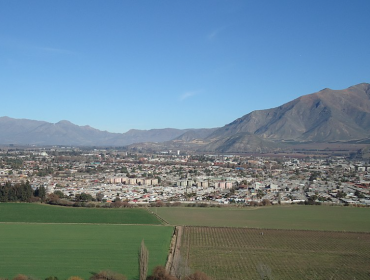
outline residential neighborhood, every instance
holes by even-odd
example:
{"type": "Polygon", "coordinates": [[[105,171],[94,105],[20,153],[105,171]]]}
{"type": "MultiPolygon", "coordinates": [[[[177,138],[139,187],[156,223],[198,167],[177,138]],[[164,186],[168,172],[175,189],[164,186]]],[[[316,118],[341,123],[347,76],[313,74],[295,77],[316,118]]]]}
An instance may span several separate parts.
{"type": "Polygon", "coordinates": [[[223,205],[228,204],[246,205],[297,204],[332,204],[370,206],[370,162],[351,160],[338,156],[329,157],[303,156],[298,157],[282,156],[206,154],[189,154],[179,151],[164,151],[157,153],[130,152],[117,149],[87,149],[64,147],[38,148],[14,148],[8,147],[0,150],[0,185],[9,182],[15,184],[28,181],[33,189],[43,186],[48,194],[54,193],[74,201],[84,194],[84,198],[92,201],[113,202],[118,199],[132,205],[139,205],[153,203],[170,203],[223,205]]]}

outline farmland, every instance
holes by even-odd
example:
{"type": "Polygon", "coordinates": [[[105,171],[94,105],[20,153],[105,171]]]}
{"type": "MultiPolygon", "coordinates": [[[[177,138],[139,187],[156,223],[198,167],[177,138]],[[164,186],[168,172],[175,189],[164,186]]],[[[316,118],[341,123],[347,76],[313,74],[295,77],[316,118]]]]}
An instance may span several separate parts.
{"type": "Polygon", "coordinates": [[[79,223],[124,224],[160,224],[160,221],[154,216],[144,209],[125,209],[81,208],[63,207],[46,205],[23,203],[0,203],[0,222],[15,222],[38,223],[79,223]]]}
{"type": "Polygon", "coordinates": [[[149,251],[149,263],[150,269],[157,265],[165,265],[173,228],[162,226],[126,225],[58,224],[15,224],[0,224],[0,277],[12,278],[19,273],[34,276],[41,279],[54,275],[61,279],[65,279],[73,275],[77,275],[86,279],[90,277],[92,272],[97,272],[104,269],[108,269],[125,274],[130,280],[138,276],[138,261],[137,257],[140,244],[143,239],[149,251]]]}
{"type": "MultiPolygon", "coordinates": [[[[216,208],[182,207],[158,208],[154,211],[172,225],[184,225],[181,241],[179,269],[188,272],[198,270],[204,271],[216,280],[220,279],[262,279],[267,276],[271,279],[355,279],[367,279],[370,272],[370,224],[368,220],[370,208],[315,206],[274,206],[239,208],[234,207],[216,208]]],[[[43,279],[51,275],[64,279],[72,275],[77,275],[86,279],[93,273],[106,268],[124,274],[130,279],[136,279],[138,275],[138,261],[137,256],[141,240],[144,240],[149,250],[149,270],[158,265],[165,265],[173,230],[173,226],[163,226],[157,218],[145,209],[124,209],[70,208],[46,205],[15,203],[0,203],[0,277],[13,278],[16,274],[21,273],[43,279]]]]}
{"type": "Polygon", "coordinates": [[[370,225],[369,221],[370,213],[370,208],[341,207],[329,206],[301,206],[297,205],[295,206],[251,207],[245,208],[228,207],[222,208],[179,207],[165,208],[158,208],[157,213],[164,219],[173,225],[228,227],[262,228],[281,229],[314,230],[343,231],[347,231],[370,232],[370,225]]]}
{"type": "Polygon", "coordinates": [[[202,270],[215,279],[321,279],[368,279],[370,271],[370,233],[331,232],[317,231],[285,230],[268,230],[237,228],[184,227],[181,248],[182,261],[180,266],[183,270],[187,265],[193,270],[202,270]]]}
{"type": "Polygon", "coordinates": [[[173,230],[173,227],[162,226],[157,218],[144,209],[102,209],[70,208],[44,205],[12,203],[0,203],[0,277],[12,278],[20,273],[43,279],[51,275],[55,275],[61,279],[65,279],[73,275],[77,275],[87,279],[91,276],[91,272],[96,272],[107,269],[125,274],[130,279],[138,278],[138,250],[143,239],[149,251],[149,270],[158,265],[165,265],[173,230]]]}

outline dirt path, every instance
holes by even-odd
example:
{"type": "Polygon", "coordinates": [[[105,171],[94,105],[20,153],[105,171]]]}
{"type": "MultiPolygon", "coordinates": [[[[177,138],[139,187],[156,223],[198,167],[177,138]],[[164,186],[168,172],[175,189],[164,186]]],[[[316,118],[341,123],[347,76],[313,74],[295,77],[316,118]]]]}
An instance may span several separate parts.
{"type": "Polygon", "coordinates": [[[171,245],[169,254],[168,259],[166,265],[166,269],[170,274],[175,276],[178,270],[177,266],[179,265],[180,261],[180,250],[183,227],[181,226],[176,226],[174,232],[171,242],[171,245]]]}

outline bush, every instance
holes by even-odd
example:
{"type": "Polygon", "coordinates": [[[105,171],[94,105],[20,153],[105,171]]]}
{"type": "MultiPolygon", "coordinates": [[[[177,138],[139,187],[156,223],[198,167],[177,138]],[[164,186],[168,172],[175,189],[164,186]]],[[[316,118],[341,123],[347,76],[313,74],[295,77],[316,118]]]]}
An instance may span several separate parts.
{"type": "Polygon", "coordinates": [[[59,279],[55,276],[50,276],[46,278],[44,279],[46,280],[57,280],[59,279]]]}
{"type": "Polygon", "coordinates": [[[84,279],[78,276],[72,276],[67,279],[68,280],[84,280],[84,279]]]}
{"type": "Polygon", "coordinates": [[[27,280],[30,278],[28,276],[21,274],[19,274],[12,279],[14,280],[27,280]]]}
{"type": "Polygon", "coordinates": [[[147,280],[178,280],[177,278],[171,275],[166,271],[165,267],[161,266],[154,267],[152,275],[147,277],[147,280]]]}
{"type": "Polygon", "coordinates": [[[261,203],[263,207],[264,206],[268,206],[272,205],[271,201],[267,199],[263,199],[261,203]]]}
{"type": "Polygon", "coordinates": [[[125,280],[127,279],[126,276],[123,275],[118,273],[107,270],[108,271],[101,271],[97,273],[96,273],[89,278],[89,280],[125,280]]]}

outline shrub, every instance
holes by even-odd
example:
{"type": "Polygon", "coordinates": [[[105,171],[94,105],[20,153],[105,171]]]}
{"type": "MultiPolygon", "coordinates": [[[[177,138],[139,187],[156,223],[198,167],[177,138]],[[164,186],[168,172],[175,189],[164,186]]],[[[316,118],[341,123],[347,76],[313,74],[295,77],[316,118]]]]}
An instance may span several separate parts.
{"type": "Polygon", "coordinates": [[[84,279],[78,276],[72,276],[67,279],[68,280],[84,280],[84,279]]]}
{"type": "Polygon", "coordinates": [[[89,279],[90,280],[125,280],[127,279],[126,276],[123,275],[118,273],[107,270],[108,271],[101,271],[92,275],[89,279]]]}
{"type": "Polygon", "coordinates": [[[28,276],[21,274],[19,274],[12,279],[14,280],[27,280],[30,278],[28,276]]]}
{"type": "Polygon", "coordinates": [[[161,266],[154,267],[152,275],[147,277],[147,280],[177,280],[177,278],[171,275],[166,271],[165,267],[161,266]]]}
{"type": "Polygon", "coordinates": [[[55,276],[50,276],[46,278],[44,279],[46,280],[57,280],[59,279],[55,276]]]}

